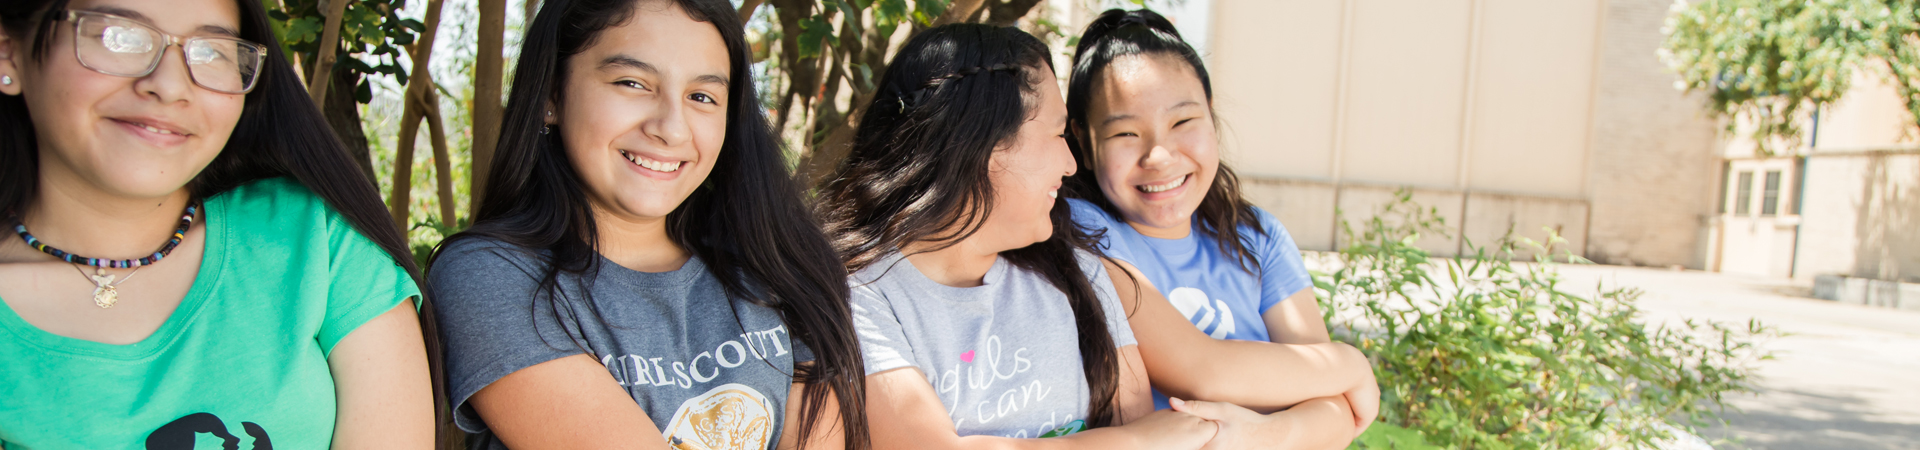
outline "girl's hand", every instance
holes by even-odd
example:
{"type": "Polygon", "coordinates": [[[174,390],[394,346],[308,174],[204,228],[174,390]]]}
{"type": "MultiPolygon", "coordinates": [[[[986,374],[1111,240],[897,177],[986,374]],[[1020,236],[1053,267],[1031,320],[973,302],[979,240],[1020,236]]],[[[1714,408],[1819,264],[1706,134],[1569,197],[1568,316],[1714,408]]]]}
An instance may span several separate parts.
{"type": "Polygon", "coordinates": [[[1378,383],[1371,370],[1368,369],[1366,378],[1360,386],[1343,394],[1354,412],[1355,426],[1354,437],[1360,436],[1378,417],[1381,392],[1378,383]]]}
{"type": "Polygon", "coordinates": [[[1222,427],[1219,423],[1191,414],[1169,410],[1159,410],[1148,414],[1122,427],[1133,433],[1137,448],[1148,449],[1200,449],[1222,431],[1222,427]]]}
{"type": "Polygon", "coordinates": [[[1251,410],[1229,403],[1198,401],[1186,401],[1176,398],[1168,398],[1173,411],[1184,412],[1217,423],[1219,427],[1218,434],[1203,448],[1207,450],[1227,449],[1262,448],[1273,443],[1282,442],[1289,430],[1275,419],[1251,410]]]}

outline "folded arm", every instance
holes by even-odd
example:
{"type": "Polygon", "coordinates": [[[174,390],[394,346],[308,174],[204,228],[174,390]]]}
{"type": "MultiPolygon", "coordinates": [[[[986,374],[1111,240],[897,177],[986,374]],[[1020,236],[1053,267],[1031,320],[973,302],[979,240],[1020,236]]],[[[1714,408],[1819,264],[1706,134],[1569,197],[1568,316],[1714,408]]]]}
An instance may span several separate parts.
{"type": "Polygon", "coordinates": [[[1115,404],[1120,405],[1124,425],[1091,429],[1062,437],[1021,439],[979,435],[959,436],[940,398],[919,369],[908,367],[867,376],[867,405],[872,439],[875,450],[908,449],[956,450],[962,449],[1022,450],[1198,448],[1213,436],[1216,426],[1195,416],[1169,411],[1153,412],[1147,388],[1141,387],[1147,378],[1133,345],[1121,348],[1122,371],[1115,404]]]}
{"type": "Polygon", "coordinates": [[[1374,383],[1373,374],[1365,356],[1352,347],[1341,343],[1287,344],[1213,339],[1198,330],[1154,288],[1148,280],[1129,264],[1107,261],[1108,271],[1120,300],[1129,313],[1129,320],[1154,387],[1172,397],[1232,403],[1260,411],[1274,411],[1291,407],[1309,399],[1340,395],[1374,383]],[[1286,381],[1279,384],[1271,383],[1277,379],[1286,381]]]}
{"type": "Polygon", "coordinates": [[[577,354],[530,366],[507,375],[476,392],[469,400],[484,422],[507,447],[518,449],[575,449],[580,448],[665,450],[669,448],[653,421],[599,362],[584,354],[577,354]]]}

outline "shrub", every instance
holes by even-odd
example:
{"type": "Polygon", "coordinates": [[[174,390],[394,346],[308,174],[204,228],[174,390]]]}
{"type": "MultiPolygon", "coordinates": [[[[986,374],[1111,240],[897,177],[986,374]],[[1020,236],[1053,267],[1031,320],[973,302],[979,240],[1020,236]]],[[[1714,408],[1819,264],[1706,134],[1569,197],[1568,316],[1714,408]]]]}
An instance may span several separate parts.
{"type": "Polygon", "coordinates": [[[1634,302],[1642,293],[1636,289],[1600,286],[1595,297],[1564,292],[1555,265],[1588,262],[1554,246],[1566,243],[1554,233],[1545,244],[1508,235],[1490,248],[1476,247],[1458,259],[1438,259],[1413,244],[1424,233],[1443,233],[1444,222],[1431,208],[1421,208],[1404,189],[1357,233],[1343,219],[1342,228],[1348,241],[1330,272],[1314,275],[1333,337],[1361,348],[1372,359],[1383,393],[1381,418],[1351,448],[1549,449],[1644,448],[1667,436],[1671,419],[1689,431],[1718,417],[1724,394],[1747,391],[1755,362],[1770,357],[1753,343],[1775,332],[1754,320],[1742,325],[1695,321],[1659,326],[1644,324],[1634,302]],[[1514,262],[1530,248],[1535,262],[1514,262]]]}

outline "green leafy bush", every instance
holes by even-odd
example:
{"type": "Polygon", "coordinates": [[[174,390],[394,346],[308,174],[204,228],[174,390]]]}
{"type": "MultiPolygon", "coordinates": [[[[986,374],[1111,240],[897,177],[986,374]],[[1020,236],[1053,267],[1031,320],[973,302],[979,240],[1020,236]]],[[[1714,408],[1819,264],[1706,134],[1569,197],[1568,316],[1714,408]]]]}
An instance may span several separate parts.
{"type": "Polygon", "coordinates": [[[1413,244],[1424,233],[1441,232],[1444,222],[1433,209],[1417,206],[1405,190],[1356,232],[1343,221],[1346,243],[1329,273],[1316,273],[1316,284],[1335,338],[1355,345],[1371,356],[1383,393],[1381,420],[1351,446],[1358,449],[1564,449],[1645,448],[1668,435],[1670,420],[1689,430],[1719,416],[1724,394],[1748,390],[1754,363],[1768,357],[1753,341],[1775,333],[1757,321],[1739,325],[1692,321],[1662,326],[1643,323],[1634,302],[1641,293],[1636,289],[1600,286],[1598,295],[1586,296],[1565,292],[1555,269],[1557,261],[1587,262],[1555,246],[1566,242],[1553,234],[1545,244],[1509,236],[1490,248],[1477,247],[1459,259],[1434,258],[1413,244]],[[1514,261],[1529,250],[1535,254],[1533,263],[1514,261]]]}

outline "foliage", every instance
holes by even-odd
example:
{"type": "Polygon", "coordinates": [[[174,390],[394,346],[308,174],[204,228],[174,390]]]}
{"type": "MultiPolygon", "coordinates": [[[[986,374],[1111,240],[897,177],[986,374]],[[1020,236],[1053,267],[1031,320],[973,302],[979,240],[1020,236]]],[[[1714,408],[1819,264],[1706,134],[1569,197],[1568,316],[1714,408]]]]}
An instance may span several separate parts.
{"type": "MultiPolygon", "coordinates": [[[[350,1],[341,20],[340,46],[337,51],[337,64],[350,71],[356,83],[354,99],[363,104],[372,101],[373,89],[368,77],[394,76],[401,85],[408,81],[405,65],[411,62],[402,58],[401,47],[414,43],[417,33],[424,31],[424,24],[412,18],[403,17],[400,11],[406,0],[335,0],[350,1]]],[[[284,50],[290,55],[298,55],[303,64],[310,64],[312,57],[318,53],[326,19],[321,8],[323,0],[262,0],[267,8],[284,50]]]]}
{"type": "MultiPolygon", "coordinates": [[[[861,108],[873,97],[893,45],[924,29],[949,23],[976,22],[1010,26],[1029,16],[1041,2],[1037,0],[766,0],[766,10],[749,26],[751,43],[766,75],[762,103],[773,111],[773,118],[794,150],[807,156],[798,169],[811,176],[820,176],[844,154],[843,144],[851,142],[851,131],[861,108]]],[[[1031,18],[1029,31],[1044,38],[1059,32],[1043,18],[1031,18]]],[[[758,5],[760,1],[748,0],[746,6],[758,5]]]]}
{"type": "MultiPolygon", "coordinates": [[[[1555,235],[1544,244],[1507,237],[1490,249],[1475,247],[1470,257],[1438,260],[1414,245],[1423,232],[1437,232],[1445,226],[1434,210],[1413,205],[1410,192],[1402,191],[1356,234],[1343,220],[1344,236],[1355,236],[1339,254],[1335,270],[1315,276],[1321,298],[1329,299],[1326,318],[1336,338],[1359,347],[1373,359],[1383,393],[1381,422],[1355,442],[1355,448],[1578,449],[1643,447],[1666,436],[1667,420],[1683,420],[1690,428],[1717,417],[1725,393],[1746,391],[1754,362],[1768,357],[1753,341],[1775,333],[1756,321],[1740,325],[1693,321],[1655,326],[1644,323],[1634,302],[1640,291],[1599,286],[1594,297],[1568,293],[1557,274],[1554,246],[1566,242],[1555,235]],[[1513,261],[1526,247],[1537,251],[1534,264],[1513,261]],[[1336,311],[1352,316],[1335,321],[1336,311]]],[[[1585,262],[1562,250],[1559,260],[1585,262]]]]}
{"type": "Polygon", "coordinates": [[[1913,116],[1920,119],[1920,0],[1706,0],[1691,2],[1677,1],[1664,29],[1667,35],[1661,56],[1681,77],[1680,85],[1688,90],[1704,90],[1709,94],[1708,107],[1715,114],[1739,119],[1727,123],[1729,133],[1748,125],[1762,152],[1773,153],[1778,143],[1796,146],[1802,142],[1800,120],[1843,97],[1856,70],[1868,69],[1891,77],[1913,116]]]}

